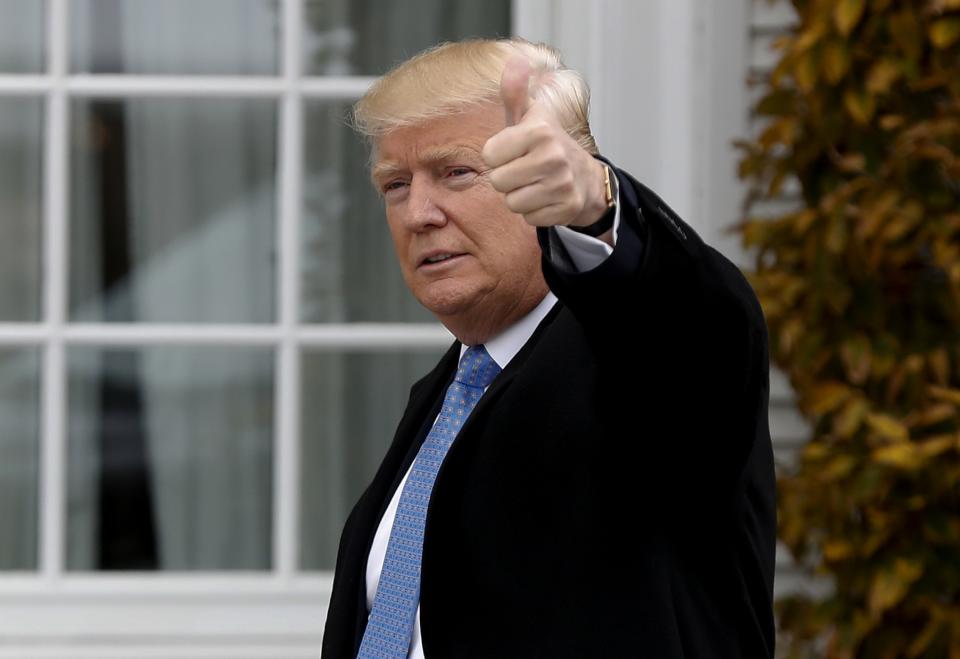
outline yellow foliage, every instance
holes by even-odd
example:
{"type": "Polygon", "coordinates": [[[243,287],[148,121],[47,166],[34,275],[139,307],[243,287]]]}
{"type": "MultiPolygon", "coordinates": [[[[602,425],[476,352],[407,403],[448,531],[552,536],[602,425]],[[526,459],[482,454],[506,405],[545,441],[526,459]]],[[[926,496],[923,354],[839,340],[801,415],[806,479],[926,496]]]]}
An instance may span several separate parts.
{"type": "Polygon", "coordinates": [[[874,97],[863,91],[849,87],[844,94],[843,99],[844,105],[850,115],[857,123],[864,124],[869,123],[873,116],[875,109],[875,104],[874,97]]]}
{"type": "Polygon", "coordinates": [[[892,85],[900,76],[902,71],[895,61],[887,58],[883,58],[876,61],[870,68],[867,75],[867,90],[872,93],[877,94],[887,93],[890,89],[892,85]]]}
{"type": "Polygon", "coordinates": [[[905,442],[909,436],[909,432],[906,425],[886,414],[870,413],[866,415],[866,423],[876,434],[885,439],[898,442],[905,442]]]}
{"type": "Polygon", "coordinates": [[[933,385],[929,385],[928,388],[929,395],[935,399],[948,401],[957,405],[960,405],[960,389],[954,389],[933,385]]]}
{"type": "Polygon", "coordinates": [[[908,589],[921,575],[923,571],[922,564],[904,559],[897,559],[892,566],[884,568],[875,576],[871,584],[869,599],[869,611],[876,616],[896,604],[905,596],[908,589]]]}
{"type": "Polygon", "coordinates": [[[808,410],[811,415],[816,416],[820,416],[837,408],[850,396],[851,392],[849,387],[839,382],[824,382],[811,391],[808,403],[808,410]]]}
{"type": "Polygon", "coordinates": [[[764,308],[770,332],[772,360],[788,375],[812,432],[795,465],[782,465],[778,476],[780,537],[802,566],[830,576],[834,588],[826,596],[802,598],[806,605],[779,617],[787,657],[960,659],[960,406],[960,0],[792,0],[802,19],[794,31],[778,40],[779,56],[757,114],[770,119],[760,139],[742,142],[741,175],[751,183],[751,197],[771,199],[786,185],[799,186],[802,209],[742,226],[743,239],[756,253],[756,268],[749,275],[764,308]]]}
{"type": "Polygon", "coordinates": [[[849,57],[847,47],[844,41],[836,39],[827,43],[824,49],[823,56],[823,71],[825,79],[833,85],[842,80],[849,68],[849,57]]]}
{"type": "Polygon", "coordinates": [[[833,431],[835,435],[841,438],[850,438],[862,426],[866,412],[868,408],[868,403],[861,397],[856,397],[848,400],[839,413],[833,417],[833,431]]]}
{"type": "Polygon", "coordinates": [[[960,35],[960,17],[949,17],[937,21],[932,24],[929,29],[929,37],[933,45],[939,49],[944,49],[956,43],[960,35]]]}
{"type": "Polygon", "coordinates": [[[874,451],[872,457],[877,462],[889,466],[907,470],[912,470],[921,466],[924,462],[924,456],[918,449],[917,445],[905,442],[899,443],[879,448],[874,451]]]}
{"type": "Polygon", "coordinates": [[[865,9],[865,0],[839,0],[836,4],[833,15],[834,23],[838,32],[844,37],[848,36],[859,21],[865,9]]]}

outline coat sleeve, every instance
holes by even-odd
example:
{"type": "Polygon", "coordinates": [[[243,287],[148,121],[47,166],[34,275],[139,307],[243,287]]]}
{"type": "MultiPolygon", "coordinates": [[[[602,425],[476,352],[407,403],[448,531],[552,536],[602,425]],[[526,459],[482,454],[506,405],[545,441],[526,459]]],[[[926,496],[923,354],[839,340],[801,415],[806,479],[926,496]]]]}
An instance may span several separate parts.
{"type": "Polygon", "coordinates": [[[758,443],[769,449],[767,422],[768,370],[766,328],[757,299],[739,269],[708,245],[657,196],[621,170],[616,170],[620,186],[621,224],[613,253],[597,267],[583,273],[570,270],[552,255],[558,241],[550,230],[539,230],[544,275],[552,291],[570,309],[582,327],[603,375],[597,401],[624,439],[616,452],[634,465],[645,464],[658,476],[713,486],[732,483],[758,443]]]}

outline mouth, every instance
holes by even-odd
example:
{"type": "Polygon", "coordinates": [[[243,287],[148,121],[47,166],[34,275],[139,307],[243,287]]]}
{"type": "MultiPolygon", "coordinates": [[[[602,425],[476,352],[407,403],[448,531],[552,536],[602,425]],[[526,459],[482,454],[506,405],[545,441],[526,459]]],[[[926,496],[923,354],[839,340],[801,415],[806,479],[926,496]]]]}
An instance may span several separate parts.
{"type": "Polygon", "coordinates": [[[453,264],[466,256],[466,253],[448,252],[436,251],[438,252],[431,252],[419,260],[418,269],[438,269],[444,266],[453,264]]]}

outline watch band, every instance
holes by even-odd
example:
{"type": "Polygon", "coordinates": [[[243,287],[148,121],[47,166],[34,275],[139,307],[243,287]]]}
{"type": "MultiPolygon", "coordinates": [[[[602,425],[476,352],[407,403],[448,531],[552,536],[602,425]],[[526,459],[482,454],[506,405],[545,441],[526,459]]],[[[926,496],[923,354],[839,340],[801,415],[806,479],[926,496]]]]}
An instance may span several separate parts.
{"type": "Polygon", "coordinates": [[[598,237],[608,231],[613,227],[614,221],[616,214],[618,190],[617,189],[617,180],[608,165],[604,164],[604,192],[608,210],[597,221],[590,225],[584,226],[578,226],[568,225],[568,228],[576,232],[593,237],[598,237]]]}

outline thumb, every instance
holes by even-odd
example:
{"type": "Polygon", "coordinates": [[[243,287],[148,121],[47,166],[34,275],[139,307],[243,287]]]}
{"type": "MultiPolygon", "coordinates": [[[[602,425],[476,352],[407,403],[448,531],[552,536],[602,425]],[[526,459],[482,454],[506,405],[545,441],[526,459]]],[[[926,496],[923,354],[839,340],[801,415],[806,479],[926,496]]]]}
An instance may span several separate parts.
{"type": "Polygon", "coordinates": [[[506,115],[506,125],[511,126],[521,121],[531,104],[528,88],[532,71],[529,61],[521,55],[514,55],[505,64],[501,79],[500,92],[506,115]]]}

